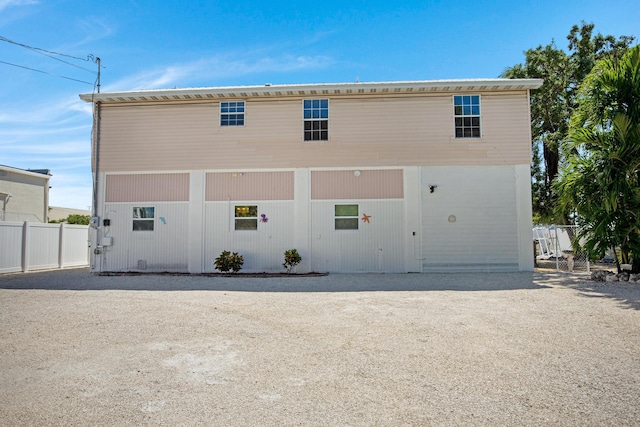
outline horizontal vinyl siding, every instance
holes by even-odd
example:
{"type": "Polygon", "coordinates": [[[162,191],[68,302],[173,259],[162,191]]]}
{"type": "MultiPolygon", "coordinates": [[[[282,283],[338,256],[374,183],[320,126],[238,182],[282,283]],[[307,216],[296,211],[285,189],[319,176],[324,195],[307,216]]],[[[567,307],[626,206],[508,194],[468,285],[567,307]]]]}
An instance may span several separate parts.
{"type": "Polygon", "coordinates": [[[403,191],[404,187],[403,178],[403,170],[365,170],[359,171],[349,170],[347,171],[312,171],[311,175],[312,191],[312,199],[376,199],[403,198],[403,191]]]}
{"type": "Polygon", "coordinates": [[[104,237],[112,237],[112,246],[103,247],[102,271],[138,271],[138,261],[142,261],[146,266],[146,271],[171,271],[186,272],[188,268],[188,203],[177,203],[131,203],[105,204],[105,219],[110,219],[110,226],[104,228],[104,237]],[[154,207],[154,231],[132,231],[133,207],[145,206],[154,207]]]}
{"type": "Polygon", "coordinates": [[[313,271],[331,272],[405,272],[404,233],[404,200],[365,200],[337,201],[321,200],[311,202],[311,246],[312,252],[311,267],[313,271]],[[335,230],[335,204],[358,204],[358,230],[335,230]],[[361,217],[366,214],[369,218],[369,222],[364,222],[361,217]]]}
{"type": "Polygon", "coordinates": [[[247,200],[293,200],[294,196],[294,175],[293,171],[287,171],[283,172],[245,172],[223,173],[206,173],[206,201],[247,200]]]}
{"type": "Polygon", "coordinates": [[[385,145],[394,144],[400,142],[414,144],[440,144],[451,139],[453,128],[452,118],[453,110],[451,96],[445,95],[423,97],[358,99],[337,99],[332,101],[330,113],[332,120],[330,129],[332,142],[342,144],[363,144],[373,146],[376,151],[380,144],[385,145]]]}
{"type": "MultiPolygon", "coordinates": [[[[253,201],[248,203],[258,205],[258,215],[264,215],[269,219],[265,222],[259,221],[257,230],[250,230],[236,231],[234,226],[235,214],[235,204],[226,202],[205,202],[204,259],[204,272],[215,272],[215,259],[225,250],[238,253],[244,257],[244,263],[242,268],[243,272],[284,272],[282,265],[285,250],[295,248],[294,221],[294,201],[253,201]]],[[[302,251],[301,256],[305,257],[309,255],[302,251]]]]}
{"type": "Polygon", "coordinates": [[[198,104],[170,104],[155,106],[106,106],[102,107],[100,168],[102,172],[118,171],[173,170],[252,168],[343,167],[409,166],[414,165],[484,165],[521,164],[530,162],[530,123],[527,92],[482,93],[482,139],[453,139],[453,116],[452,95],[329,98],[329,142],[303,142],[302,99],[246,100],[245,126],[219,126],[219,104],[215,102],[198,104]]]}
{"type": "MultiPolygon", "coordinates": [[[[481,103],[482,113],[482,135],[488,146],[487,153],[488,164],[501,164],[501,159],[508,159],[504,164],[529,164],[531,160],[531,129],[527,93],[508,95],[483,95],[481,103]]],[[[474,149],[477,147],[469,147],[474,149]]]]}
{"type": "Polygon", "coordinates": [[[424,271],[456,270],[518,270],[519,257],[518,236],[518,220],[515,169],[511,166],[495,166],[493,167],[455,167],[451,168],[435,167],[426,167],[422,169],[422,181],[426,184],[422,194],[423,248],[423,263],[424,271]],[[427,185],[438,185],[433,193],[429,192],[427,185]]]}
{"type": "Polygon", "coordinates": [[[185,173],[177,174],[142,174],[120,175],[107,175],[106,180],[106,202],[130,202],[153,201],[189,201],[189,174],[185,173]]]}

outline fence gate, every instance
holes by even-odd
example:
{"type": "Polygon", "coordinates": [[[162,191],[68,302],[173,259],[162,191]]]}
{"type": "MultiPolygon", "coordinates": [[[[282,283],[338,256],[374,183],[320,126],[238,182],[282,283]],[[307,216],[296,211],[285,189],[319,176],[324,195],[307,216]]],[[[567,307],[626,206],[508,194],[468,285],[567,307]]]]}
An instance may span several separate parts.
{"type": "Polygon", "coordinates": [[[560,225],[539,226],[533,229],[533,236],[535,248],[536,267],[547,268],[554,268],[558,271],[590,271],[590,266],[588,258],[583,251],[574,251],[572,242],[577,234],[578,230],[577,226],[560,225]]]}

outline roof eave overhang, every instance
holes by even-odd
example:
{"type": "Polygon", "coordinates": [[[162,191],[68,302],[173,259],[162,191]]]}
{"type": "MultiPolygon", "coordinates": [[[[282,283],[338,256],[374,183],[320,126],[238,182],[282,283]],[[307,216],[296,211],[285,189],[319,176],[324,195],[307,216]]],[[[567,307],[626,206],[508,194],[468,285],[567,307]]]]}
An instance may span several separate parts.
{"type": "Polygon", "coordinates": [[[52,174],[47,174],[36,172],[34,172],[22,169],[12,167],[3,165],[0,165],[0,171],[10,172],[12,173],[48,180],[51,178],[52,174]]]}
{"type": "Polygon", "coordinates": [[[516,91],[536,89],[542,85],[543,79],[467,79],[465,80],[441,80],[419,81],[351,83],[307,84],[248,86],[145,90],[88,94],[81,94],[80,98],[87,102],[119,103],[136,102],[157,102],[190,101],[224,99],[275,98],[287,97],[369,95],[404,94],[412,94],[438,92],[461,92],[516,91]]]}

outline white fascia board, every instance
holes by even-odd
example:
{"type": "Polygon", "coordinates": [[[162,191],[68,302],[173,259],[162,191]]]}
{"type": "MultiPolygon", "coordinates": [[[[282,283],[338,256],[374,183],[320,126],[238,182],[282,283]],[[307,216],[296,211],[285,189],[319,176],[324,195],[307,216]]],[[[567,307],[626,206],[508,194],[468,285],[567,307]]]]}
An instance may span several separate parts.
{"type": "Polygon", "coordinates": [[[439,80],[417,81],[338,83],[298,84],[224,87],[187,88],[183,89],[158,89],[87,94],[81,94],[80,98],[87,102],[101,101],[106,102],[168,101],[187,99],[192,100],[218,98],[274,97],[291,96],[317,96],[330,95],[407,93],[476,91],[527,90],[539,88],[543,84],[543,79],[460,79],[458,80],[439,80]]]}

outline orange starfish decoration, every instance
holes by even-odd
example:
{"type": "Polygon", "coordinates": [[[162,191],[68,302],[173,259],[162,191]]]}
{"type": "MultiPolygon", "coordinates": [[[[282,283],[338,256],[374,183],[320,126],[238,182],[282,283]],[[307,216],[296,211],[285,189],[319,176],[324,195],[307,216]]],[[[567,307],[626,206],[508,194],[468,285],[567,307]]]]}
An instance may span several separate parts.
{"type": "Polygon", "coordinates": [[[370,223],[370,221],[371,215],[367,215],[364,213],[363,212],[362,220],[363,222],[370,223]]]}

